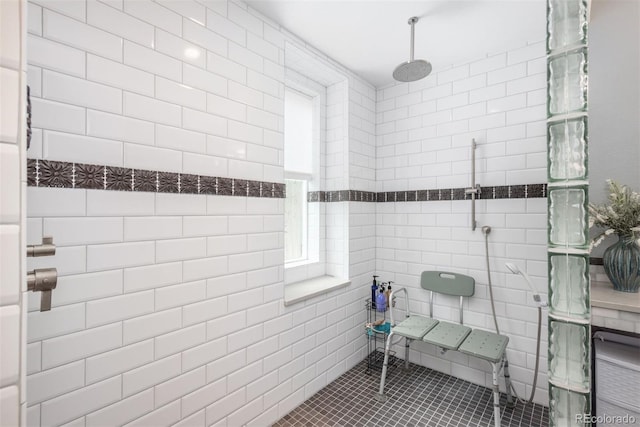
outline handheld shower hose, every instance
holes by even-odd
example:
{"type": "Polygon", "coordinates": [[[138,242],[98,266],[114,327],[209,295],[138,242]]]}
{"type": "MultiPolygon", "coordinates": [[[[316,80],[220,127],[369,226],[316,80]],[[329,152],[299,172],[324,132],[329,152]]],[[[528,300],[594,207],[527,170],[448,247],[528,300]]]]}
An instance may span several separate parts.
{"type": "Polygon", "coordinates": [[[492,284],[489,259],[488,236],[491,231],[491,226],[483,226],[481,230],[484,236],[485,240],[485,255],[487,271],[489,292],[492,312],[496,332],[499,336],[500,333],[495,310],[495,306],[492,288],[492,284]]]}
{"type": "MultiPolygon", "coordinates": [[[[540,346],[541,338],[542,305],[543,304],[538,304],[537,340],[536,343],[536,354],[533,380],[531,392],[529,397],[526,401],[520,397],[511,383],[511,389],[513,393],[520,402],[526,404],[532,403],[534,398],[537,382],[539,367],[540,346]]],[[[500,335],[497,319],[493,294],[489,256],[488,236],[491,231],[491,226],[483,226],[481,230],[484,236],[485,242],[485,255],[487,271],[489,293],[493,318],[496,331],[496,333],[500,335]]],[[[508,360],[505,359],[505,366],[508,367],[508,360]]]]}

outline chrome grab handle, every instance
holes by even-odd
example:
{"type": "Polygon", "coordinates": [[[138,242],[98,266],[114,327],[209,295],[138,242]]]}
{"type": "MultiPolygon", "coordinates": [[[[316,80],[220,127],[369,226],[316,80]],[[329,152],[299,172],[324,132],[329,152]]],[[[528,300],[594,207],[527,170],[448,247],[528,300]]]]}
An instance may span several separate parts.
{"type": "Polygon", "coordinates": [[[480,184],[476,184],[476,156],[475,154],[477,146],[475,139],[472,139],[471,152],[471,188],[465,189],[465,195],[470,194],[472,203],[471,224],[472,230],[475,230],[477,226],[476,216],[475,201],[481,192],[481,188],[480,184]]]}

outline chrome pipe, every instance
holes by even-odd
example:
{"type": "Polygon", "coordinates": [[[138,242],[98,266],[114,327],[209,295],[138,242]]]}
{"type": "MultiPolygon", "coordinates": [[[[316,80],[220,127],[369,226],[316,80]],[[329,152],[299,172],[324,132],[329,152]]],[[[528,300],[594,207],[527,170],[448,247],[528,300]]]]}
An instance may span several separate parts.
{"type": "Polygon", "coordinates": [[[409,62],[413,62],[414,60],[414,49],[415,29],[415,24],[418,20],[418,17],[411,17],[408,22],[411,26],[411,37],[410,54],[410,58],[409,62]]]}

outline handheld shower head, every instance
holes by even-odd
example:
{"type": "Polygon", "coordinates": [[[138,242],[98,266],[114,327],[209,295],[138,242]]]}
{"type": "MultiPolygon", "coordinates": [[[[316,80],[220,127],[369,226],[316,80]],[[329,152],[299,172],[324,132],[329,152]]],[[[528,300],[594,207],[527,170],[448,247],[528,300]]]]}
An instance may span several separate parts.
{"type": "Polygon", "coordinates": [[[514,274],[520,274],[521,272],[517,266],[517,265],[508,262],[504,265],[514,274]]]}
{"type": "Polygon", "coordinates": [[[529,288],[533,294],[534,301],[541,306],[547,306],[546,302],[543,302],[537,290],[534,286],[530,278],[524,271],[520,270],[516,264],[507,262],[505,265],[510,272],[517,275],[521,275],[524,279],[529,288]]]}

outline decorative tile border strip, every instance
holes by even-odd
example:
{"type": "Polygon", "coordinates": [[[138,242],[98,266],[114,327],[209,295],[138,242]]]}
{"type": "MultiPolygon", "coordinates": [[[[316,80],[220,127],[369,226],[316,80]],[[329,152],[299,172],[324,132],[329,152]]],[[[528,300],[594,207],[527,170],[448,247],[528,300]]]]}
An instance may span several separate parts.
{"type": "Polygon", "coordinates": [[[285,184],[229,178],[147,170],[88,164],[34,159],[27,159],[27,182],[29,186],[42,187],[93,189],[146,192],[196,194],[241,196],[248,197],[285,198],[285,184]]]}
{"type": "MultiPolygon", "coordinates": [[[[210,176],[177,173],[58,161],[34,159],[27,159],[27,181],[29,186],[40,187],[95,189],[123,191],[218,195],[225,195],[251,197],[285,198],[285,184],[210,176]]],[[[388,192],[374,192],[351,190],[325,191],[308,192],[308,202],[338,202],[345,201],[368,202],[397,202],[420,201],[463,200],[471,199],[463,187],[443,189],[419,190],[388,192]]],[[[547,184],[529,184],[527,185],[499,186],[483,187],[479,199],[547,198],[547,184]]]]}
{"type": "MultiPolygon", "coordinates": [[[[450,188],[446,189],[418,190],[389,192],[372,192],[348,190],[336,191],[316,191],[308,193],[308,202],[328,202],[351,201],[378,202],[436,201],[449,200],[470,200],[471,196],[465,193],[465,188],[450,188]]],[[[547,198],[547,184],[528,184],[526,185],[498,186],[491,186],[483,187],[478,199],[483,200],[498,199],[547,198]]]]}
{"type": "Polygon", "coordinates": [[[350,190],[340,190],[338,191],[318,191],[308,192],[308,202],[336,202],[347,201],[370,202],[377,202],[377,193],[364,191],[350,190]]]}

